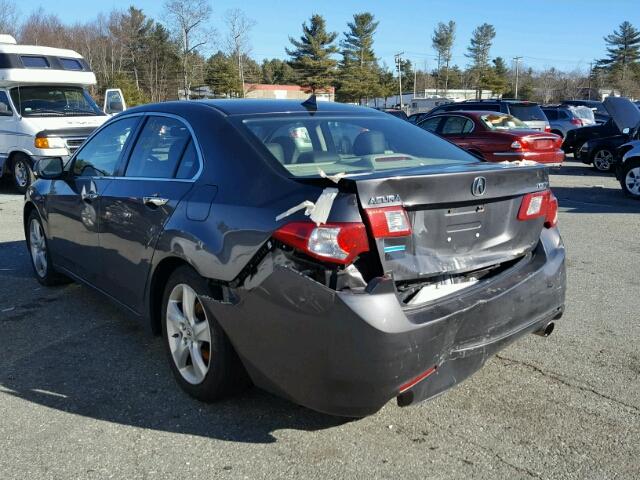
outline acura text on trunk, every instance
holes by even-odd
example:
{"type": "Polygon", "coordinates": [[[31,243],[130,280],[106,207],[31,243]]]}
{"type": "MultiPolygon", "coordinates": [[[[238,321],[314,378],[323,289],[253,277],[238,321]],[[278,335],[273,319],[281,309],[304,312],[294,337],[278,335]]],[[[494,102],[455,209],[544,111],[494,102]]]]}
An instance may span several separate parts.
{"type": "Polygon", "coordinates": [[[437,395],[477,371],[492,354],[526,333],[549,334],[564,308],[565,286],[564,248],[557,226],[557,201],[549,189],[547,169],[540,165],[490,164],[415,126],[379,111],[332,103],[243,100],[153,104],[129,110],[106,123],[63,165],[61,158],[38,162],[38,180],[28,189],[24,211],[25,231],[36,277],[45,286],[71,278],[93,286],[148,323],[154,332],[162,333],[170,365],[180,386],[195,397],[208,402],[226,396],[250,382],[311,408],[336,415],[359,417],[374,413],[395,396],[402,407],[437,395]]]}

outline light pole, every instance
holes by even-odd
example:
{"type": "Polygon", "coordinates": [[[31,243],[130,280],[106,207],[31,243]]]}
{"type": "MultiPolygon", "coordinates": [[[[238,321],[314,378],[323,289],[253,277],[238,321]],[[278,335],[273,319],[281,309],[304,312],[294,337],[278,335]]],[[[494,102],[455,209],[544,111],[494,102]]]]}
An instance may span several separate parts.
{"type": "Polygon", "coordinates": [[[514,95],[515,99],[518,99],[518,90],[519,70],[519,63],[522,58],[523,57],[512,57],[515,62],[515,84],[514,95]]]}
{"type": "Polygon", "coordinates": [[[400,101],[400,109],[403,110],[403,106],[402,85],[402,73],[401,56],[405,53],[403,52],[399,52],[401,53],[397,53],[394,57],[396,61],[397,68],[398,74],[399,89],[400,101]]]}
{"type": "Polygon", "coordinates": [[[236,44],[236,48],[238,53],[238,55],[239,77],[241,82],[242,90],[242,98],[246,97],[245,96],[245,86],[241,56],[241,51],[239,39],[241,35],[242,34],[237,34],[234,38],[236,44]]]}

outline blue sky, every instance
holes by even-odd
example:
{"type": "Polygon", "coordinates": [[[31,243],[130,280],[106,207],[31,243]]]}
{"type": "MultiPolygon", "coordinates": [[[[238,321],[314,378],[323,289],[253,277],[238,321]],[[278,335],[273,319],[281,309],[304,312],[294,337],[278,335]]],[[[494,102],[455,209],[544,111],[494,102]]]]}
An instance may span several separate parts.
{"type": "MultiPolygon", "coordinates": [[[[370,10],[380,22],[375,40],[376,54],[392,66],[394,52],[405,51],[405,56],[424,69],[425,61],[430,70],[435,64],[434,52],[431,47],[431,36],[434,26],[440,21],[456,20],[458,27],[453,63],[464,65],[468,62],[464,55],[472,30],[481,23],[488,22],[496,27],[497,34],[491,54],[509,59],[516,55],[524,57],[524,63],[535,68],[556,67],[566,70],[587,69],[590,61],[604,55],[603,36],[613,31],[622,21],[628,20],[640,29],[640,3],[636,0],[523,0],[513,1],[461,0],[457,1],[431,0],[416,1],[352,0],[304,2],[299,0],[246,0],[242,2],[223,0],[212,0],[214,15],[213,24],[220,33],[225,29],[220,19],[228,8],[240,8],[257,22],[251,34],[252,54],[257,60],[273,57],[285,57],[284,47],[288,44],[288,36],[300,36],[301,24],[315,12],[324,15],[331,31],[343,32],[353,13],[370,10]]],[[[108,1],[97,2],[69,0],[50,2],[37,0],[21,0],[17,2],[23,17],[41,5],[47,10],[57,14],[68,22],[93,18],[101,11],[105,12],[113,8],[123,9],[132,3],[156,19],[161,18],[163,0],[108,1]]]]}

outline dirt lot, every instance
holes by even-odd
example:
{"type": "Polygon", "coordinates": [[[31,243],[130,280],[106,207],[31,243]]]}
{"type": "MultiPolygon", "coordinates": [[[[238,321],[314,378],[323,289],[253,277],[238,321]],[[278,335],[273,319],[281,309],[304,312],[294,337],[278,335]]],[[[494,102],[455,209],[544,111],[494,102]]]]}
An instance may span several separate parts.
{"type": "Polygon", "coordinates": [[[21,224],[22,199],[4,182],[0,187],[0,479],[143,478],[435,478],[513,479],[517,478],[640,479],[640,203],[625,199],[615,179],[569,161],[551,180],[561,205],[560,225],[568,250],[568,283],[567,312],[549,339],[530,336],[505,350],[473,378],[436,399],[404,410],[391,403],[375,416],[348,422],[318,414],[254,389],[240,397],[213,405],[201,404],[182,393],[172,379],[159,339],[149,336],[141,326],[98,294],[77,284],[46,290],[33,279],[21,224]]]}

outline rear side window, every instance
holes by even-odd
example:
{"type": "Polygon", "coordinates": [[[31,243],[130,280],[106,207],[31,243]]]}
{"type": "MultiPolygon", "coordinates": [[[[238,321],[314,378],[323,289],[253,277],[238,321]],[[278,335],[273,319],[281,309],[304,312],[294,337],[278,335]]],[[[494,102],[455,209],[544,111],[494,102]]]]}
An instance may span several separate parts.
{"type": "Polygon", "coordinates": [[[126,169],[125,176],[130,177],[161,178],[173,178],[191,139],[191,135],[187,127],[179,120],[167,117],[151,116],[146,122],[133,149],[126,169]]]}
{"type": "Polygon", "coordinates": [[[196,175],[200,167],[199,157],[198,157],[194,143],[192,139],[190,139],[183,155],[176,174],[176,179],[191,179],[196,175]]]}
{"type": "Polygon", "coordinates": [[[546,121],[547,119],[544,113],[538,104],[509,104],[509,113],[519,119],[523,121],[546,121]]]}
{"type": "Polygon", "coordinates": [[[64,70],[80,71],[83,70],[83,67],[79,60],[75,59],[67,58],[59,58],[60,62],[64,70]]]}
{"type": "Polygon", "coordinates": [[[473,123],[468,119],[464,117],[458,116],[450,116],[445,119],[441,131],[441,135],[461,135],[467,133],[473,130],[473,123]]]}
{"type": "Polygon", "coordinates": [[[74,174],[78,176],[113,176],[117,167],[121,153],[126,143],[138,121],[138,117],[131,117],[116,121],[106,126],[86,143],[80,150],[75,157],[73,169],[74,174]]]}
{"type": "Polygon", "coordinates": [[[41,56],[27,56],[23,55],[21,58],[24,68],[49,68],[50,66],[48,61],[45,57],[41,56]]]}

